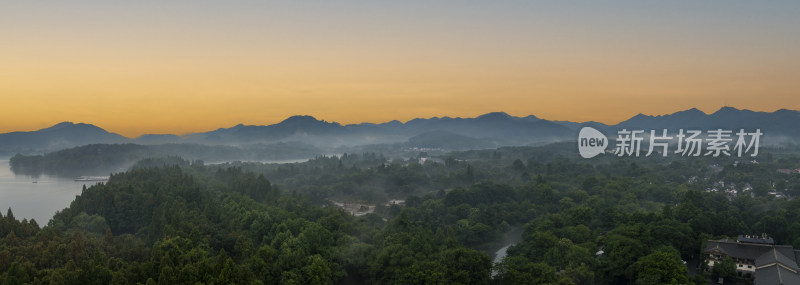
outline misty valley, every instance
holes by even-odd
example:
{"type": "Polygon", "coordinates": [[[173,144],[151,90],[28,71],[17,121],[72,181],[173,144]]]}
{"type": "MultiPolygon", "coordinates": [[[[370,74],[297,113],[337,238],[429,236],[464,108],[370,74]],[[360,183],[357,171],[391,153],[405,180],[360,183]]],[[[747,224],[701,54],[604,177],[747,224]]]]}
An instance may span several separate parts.
{"type": "Polygon", "coordinates": [[[424,1],[314,1],[74,1],[0,1],[0,265],[0,285],[85,284],[287,284],[296,285],[339,284],[778,285],[800,284],[800,1],[424,1]]]}
{"type": "MultiPolygon", "coordinates": [[[[797,267],[795,249],[800,249],[800,149],[790,138],[798,137],[798,124],[772,124],[763,128],[765,141],[756,157],[659,155],[635,157],[608,153],[584,160],[577,152],[579,144],[613,146],[613,134],[624,128],[713,128],[730,116],[767,120],[799,115],[796,111],[768,113],[723,109],[709,116],[690,110],[663,116],[638,116],[612,127],[594,123],[556,122],[495,112],[475,118],[435,118],[381,124],[341,125],[299,115],[272,126],[243,126],[184,136],[146,136],[135,139],[120,138],[91,125],[65,123],[36,132],[0,134],[10,173],[0,176],[0,199],[16,199],[8,189],[24,187],[31,195],[43,187],[65,185],[64,195],[47,194],[55,202],[44,219],[23,215],[14,203],[0,215],[0,284],[702,284],[724,280],[749,284],[778,276],[769,270],[783,271],[786,285],[800,278],[785,271],[797,267]],[[578,130],[589,125],[611,136],[600,141],[578,141],[578,130]],[[110,176],[87,184],[75,177],[110,176]],[[750,256],[734,252],[735,247],[752,247],[750,256]],[[767,260],[766,249],[774,250],[775,261],[767,260]]],[[[752,128],[751,121],[739,120],[728,128],[752,128]]]]}

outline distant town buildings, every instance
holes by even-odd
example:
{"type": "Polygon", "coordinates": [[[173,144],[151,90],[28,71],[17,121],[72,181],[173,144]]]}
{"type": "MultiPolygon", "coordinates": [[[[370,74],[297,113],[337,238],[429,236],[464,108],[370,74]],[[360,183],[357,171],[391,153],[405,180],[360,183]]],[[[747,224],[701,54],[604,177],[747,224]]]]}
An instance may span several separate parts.
{"type": "Polygon", "coordinates": [[[775,245],[773,239],[765,235],[757,236],[740,235],[736,240],[725,239],[708,241],[704,251],[709,270],[726,257],[730,257],[735,261],[737,276],[752,279],[755,285],[770,284],[800,284],[800,278],[798,262],[800,255],[791,245],[775,245]]]}
{"type": "Polygon", "coordinates": [[[789,174],[800,173],[800,169],[777,169],[777,172],[785,174],[789,174]]]}

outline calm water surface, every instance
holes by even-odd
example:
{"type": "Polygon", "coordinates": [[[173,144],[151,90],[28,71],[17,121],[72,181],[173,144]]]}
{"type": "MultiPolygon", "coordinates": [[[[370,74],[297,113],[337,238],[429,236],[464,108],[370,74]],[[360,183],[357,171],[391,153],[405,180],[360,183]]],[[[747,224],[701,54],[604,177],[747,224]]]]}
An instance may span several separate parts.
{"type": "Polygon", "coordinates": [[[90,186],[98,182],[77,182],[72,179],[46,175],[42,175],[36,178],[25,175],[15,175],[10,169],[9,160],[0,160],[0,212],[5,216],[10,207],[17,220],[28,219],[35,219],[40,226],[46,225],[56,211],[66,208],[82,190],[83,185],[90,186]]]}

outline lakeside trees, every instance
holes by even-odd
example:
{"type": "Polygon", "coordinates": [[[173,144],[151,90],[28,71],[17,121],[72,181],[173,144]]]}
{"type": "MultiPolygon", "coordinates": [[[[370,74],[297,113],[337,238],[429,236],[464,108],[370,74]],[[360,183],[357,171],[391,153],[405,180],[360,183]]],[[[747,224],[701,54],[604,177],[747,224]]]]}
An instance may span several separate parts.
{"type": "Polygon", "coordinates": [[[605,284],[629,283],[652,284],[692,282],[682,261],[698,258],[704,239],[765,231],[779,243],[796,243],[800,238],[800,226],[790,222],[800,214],[800,202],[755,195],[727,196],[723,193],[702,191],[712,181],[727,178],[742,184],[783,177],[766,163],[744,169],[719,161],[575,161],[529,149],[505,149],[496,151],[458,153],[443,163],[391,162],[374,154],[323,157],[301,164],[270,165],[241,163],[210,166],[173,158],[142,162],[128,172],[113,175],[107,183],[90,187],[41,229],[36,222],[16,219],[10,211],[0,217],[0,283],[120,284],[141,283],[183,284],[187,283],[292,284],[402,284],[413,283],[516,284],[520,283],[605,284]],[[359,197],[374,187],[407,196],[404,206],[379,206],[374,213],[356,217],[328,204],[323,199],[332,195],[359,197]],[[499,244],[505,233],[522,226],[522,240],[508,249],[508,257],[494,267],[484,250],[499,244]],[[726,164],[720,172],[707,171],[709,164],[726,164]],[[764,173],[765,177],[752,177],[746,173],[764,173]],[[687,183],[692,176],[699,176],[697,183],[687,183]]]}

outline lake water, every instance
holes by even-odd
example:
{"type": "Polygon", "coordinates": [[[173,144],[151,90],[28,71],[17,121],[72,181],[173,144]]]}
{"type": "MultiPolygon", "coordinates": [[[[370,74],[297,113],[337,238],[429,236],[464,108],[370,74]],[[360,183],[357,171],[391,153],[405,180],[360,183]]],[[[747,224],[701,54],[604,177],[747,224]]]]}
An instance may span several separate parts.
{"type": "Polygon", "coordinates": [[[88,187],[98,182],[77,182],[72,179],[46,175],[42,175],[36,178],[25,175],[15,175],[10,169],[9,160],[0,160],[0,210],[4,216],[10,207],[17,220],[28,219],[35,219],[40,226],[45,226],[56,212],[68,207],[75,197],[80,194],[84,185],[88,187]]]}

